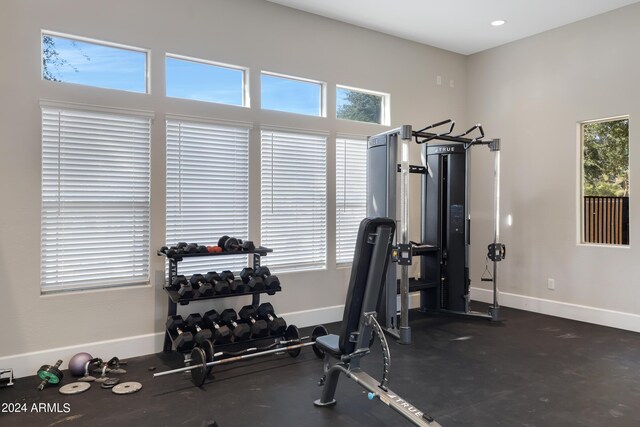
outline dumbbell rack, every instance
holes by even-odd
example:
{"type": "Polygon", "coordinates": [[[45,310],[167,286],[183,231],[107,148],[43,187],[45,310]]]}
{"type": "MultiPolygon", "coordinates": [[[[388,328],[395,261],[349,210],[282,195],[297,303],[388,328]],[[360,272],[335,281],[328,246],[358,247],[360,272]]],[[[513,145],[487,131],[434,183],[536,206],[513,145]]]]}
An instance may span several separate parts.
{"type": "MultiPolygon", "coordinates": [[[[271,295],[281,291],[281,287],[274,289],[266,289],[259,291],[252,291],[240,293],[233,293],[221,295],[214,295],[206,297],[182,298],[176,290],[172,289],[171,284],[178,275],[178,264],[186,258],[217,256],[242,256],[252,255],[253,261],[252,265],[254,269],[258,268],[261,262],[261,258],[274,250],[264,247],[258,247],[252,251],[230,252],[208,253],[177,254],[170,257],[163,252],[157,250],[157,255],[167,257],[168,263],[167,279],[163,288],[168,296],[168,303],[167,316],[177,315],[177,305],[187,305],[191,302],[196,301],[252,295],[252,305],[257,308],[260,303],[260,294],[264,293],[271,295]]],[[[174,338],[168,330],[166,330],[163,349],[165,352],[172,351],[174,338]]],[[[257,341],[264,340],[265,338],[260,338],[243,341],[242,344],[257,341]]],[[[275,338],[276,337],[270,336],[266,338],[275,338]]],[[[234,344],[241,344],[241,343],[231,343],[234,344]]]]}

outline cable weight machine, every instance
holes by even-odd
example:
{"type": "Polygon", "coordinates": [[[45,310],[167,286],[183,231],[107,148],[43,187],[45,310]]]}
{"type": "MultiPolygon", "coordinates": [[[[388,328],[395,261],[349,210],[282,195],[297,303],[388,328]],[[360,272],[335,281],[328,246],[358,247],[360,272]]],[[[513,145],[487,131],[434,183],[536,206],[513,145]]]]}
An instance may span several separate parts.
{"type": "Polygon", "coordinates": [[[420,291],[420,311],[434,311],[489,319],[495,321],[499,319],[498,289],[498,264],[506,255],[505,245],[499,242],[500,154],[500,139],[485,140],[482,126],[478,124],[459,135],[452,135],[456,123],[450,119],[414,131],[409,124],[368,138],[367,163],[367,217],[390,217],[398,222],[397,242],[391,257],[400,267],[400,279],[394,267],[388,269],[385,287],[378,311],[382,326],[402,344],[411,344],[411,330],[408,323],[409,293],[420,291]],[[493,283],[493,302],[487,313],[472,311],[470,307],[469,249],[470,241],[469,186],[470,149],[475,146],[487,146],[494,155],[494,241],[488,245],[487,259],[493,262],[491,277],[481,279],[493,283]],[[409,174],[421,174],[421,243],[409,241],[409,174]],[[422,165],[409,165],[409,146],[413,140],[422,146],[422,165]],[[409,279],[409,269],[415,257],[422,257],[419,278],[409,279]],[[399,212],[397,196],[398,174],[400,191],[399,212]],[[400,293],[400,311],[397,306],[397,294],[400,293]]]}

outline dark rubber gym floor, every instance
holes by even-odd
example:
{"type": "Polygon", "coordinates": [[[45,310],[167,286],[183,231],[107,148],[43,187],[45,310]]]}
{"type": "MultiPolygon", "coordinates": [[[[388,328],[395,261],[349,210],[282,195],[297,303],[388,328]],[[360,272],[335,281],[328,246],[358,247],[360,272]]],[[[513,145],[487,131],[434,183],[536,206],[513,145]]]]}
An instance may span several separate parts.
{"type": "MultiPolygon", "coordinates": [[[[492,324],[487,321],[411,313],[414,345],[400,346],[391,341],[391,389],[419,408],[431,414],[444,426],[640,426],[640,334],[516,310],[502,308],[502,324],[492,324]]],[[[133,395],[117,395],[93,385],[86,393],[63,397],[54,386],[38,393],[36,377],[18,379],[14,387],[0,390],[0,402],[26,403],[29,411],[34,402],[69,403],[70,413],[52,413],[0,414],[0,426],[200,426],[203,420],[217,420],[220,427],[240,426],[395,426],[407,424],[402,417],[378,401],[369,401],[361,388],[343,376],[337,389],[338,404],[331,408],[315,408],[311,402],[320,396],[321,389],[316,384],[322,373],[322,363],[305,347],[298,359],[282,356],[260,358],[220,368],[201,389],[193,387],[188,375],[180,374],[153,379],[147,368],[154,365],[158,371],[181,366],[181,355],[161,354],[130,359],[124,381],[142,381],[144,389],[133,395]]],[[[363,366],[373,377],[380,378],[381,359],[377,343],[373,353],[365,358],[363,366]]],[[[331,324],[328,329],[335,330],[338,324],[331,324]]],[[[62,383],[71,382],[67,376],[62,383]]]]}

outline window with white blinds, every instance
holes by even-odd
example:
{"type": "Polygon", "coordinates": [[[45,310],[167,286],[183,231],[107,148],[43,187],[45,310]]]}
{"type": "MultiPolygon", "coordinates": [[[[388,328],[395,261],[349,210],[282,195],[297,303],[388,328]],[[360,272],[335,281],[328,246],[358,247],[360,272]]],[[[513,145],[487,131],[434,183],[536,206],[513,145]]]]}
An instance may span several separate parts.
{"type": "Polygon", "coordinates": [[[261,136],[261,244],[274,250],[264,262],[273,271],[286,271],[321,268],[326,268],[326,137],[322,135],[263,130],[261,136]]]}
{"type": "MultiPolygon", "coordinates": [[[[205,245],[216,245],[221,236],[226,235],[244,239],[248,238],[248,151],[250,126],[244,125],[225,125],[168,119],[166,125],[167,160],[166,183],[166,245],[173,245],[180,241],[205,245]]],[[[180,272],[187,275],[209,271],[231,270],[237,272],[247,265],[247,258],[239,256],[225,257],[210,257],[186,259],[181,263],[180,272]]]]}
{"type": "Polygon", "coordinates": [[[42,106],[42,200],[41,223],[41,288],[43,292],[141,284],[149,281],[150,184],[150,117],[126,114],[88,111],[42,106]]]}
{"type": "Polygon", "coordinates": [[[356,240],[359,224],[366,215],[366,167],[367,143],[365,139],[344,138],[338,137],[336,141],[336,264],[350,264],[353,259],[356,240]]]}

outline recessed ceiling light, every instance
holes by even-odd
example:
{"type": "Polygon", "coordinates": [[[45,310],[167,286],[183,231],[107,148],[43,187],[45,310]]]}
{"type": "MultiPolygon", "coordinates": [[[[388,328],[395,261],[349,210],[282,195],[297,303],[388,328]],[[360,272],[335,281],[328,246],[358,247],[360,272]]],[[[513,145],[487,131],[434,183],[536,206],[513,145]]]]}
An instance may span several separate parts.
{"type": "Polygon", "coordinates": [[[492,21],[491,24],[493,26],[501,26],[505,24],[507,22],[504,20],[494,20],[496,21],[492,21]]]}

